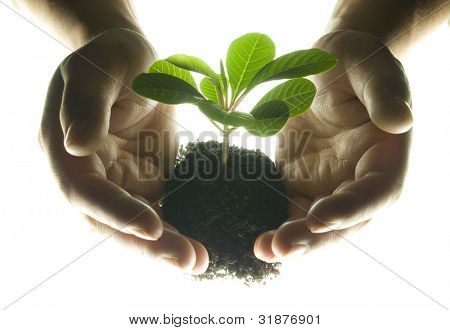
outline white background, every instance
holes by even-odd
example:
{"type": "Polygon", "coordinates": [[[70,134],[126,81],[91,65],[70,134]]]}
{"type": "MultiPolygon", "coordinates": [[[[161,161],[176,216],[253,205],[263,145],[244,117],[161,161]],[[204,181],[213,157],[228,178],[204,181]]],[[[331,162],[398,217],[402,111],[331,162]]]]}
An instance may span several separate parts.
{"type": "MultiPolygon", "coordinates": [[[[303,257],[285,264],[280,277],[267,285],[248,288],[237,282],[195,282],[163,265],[150,262],[118,248],[111,241],[106,241],[69,266],[5,311],[0,312],[0,329],[80,329],[129,329],[128,316],[160,316],[164,313],[180,315],[243,315],[256,328],[285,328],[281,326],[256,326],[257,314],[320,314],[321,325],[304,328],[336,329],[423,328],[448,330],[449,320],[447,311],[350,244],[343,242],[313,255],[303,257]]],[[[7,9],[0,5],[0,97],[1,116],[0,129],[0,222],[0,308],[4,307],[92,247],[101,239],[91,233],[77,214],[60,196],[37,144],[37,133],[48,82],[58,63],[68,54],[68,50],[7,9]]],[[[448,214],[450,177],[450,141],[449,66],[450,52],[448,26],[443,26],[414,48],[403,62],[409,77],[413,94],[415,125],[408,180],[402,197],[396,205],[382,212],[372,224],[359,234],[350,238],[351,242],[446,307],[450,307],[450,285],[449,248],[450,218],[448,214]]],[[[226,1],[219,7],[219,1],[141,1],[135,3],[141,24],[161,57],[181,52],[200,56],[212,64],[225,55],[228,43],[239,35],[252,31],[267,33],[277,43],[277,54],[308,47],[322,34],[334,1],[259,1],[256,9],[253,1],[226,1]]],[[[212,128],[193,108],[185,107],[179,121],[196,132],[212,128]]]]}

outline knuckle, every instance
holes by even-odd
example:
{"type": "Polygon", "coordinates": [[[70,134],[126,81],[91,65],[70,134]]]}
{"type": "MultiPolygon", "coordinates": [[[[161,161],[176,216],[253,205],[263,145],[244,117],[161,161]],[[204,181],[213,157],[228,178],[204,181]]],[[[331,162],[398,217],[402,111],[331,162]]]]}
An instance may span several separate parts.
{"type": "Polygon", "coordinates": [[[64,80],[66,80],[69,75],[74,72],[78,72],[76,71],[80,69],[80,63],[81,65],[80,58],[81,54],[80,56],[77,52],[73,52],[70,54],[61,62],[60,67],[60,71],[64,80]]]}

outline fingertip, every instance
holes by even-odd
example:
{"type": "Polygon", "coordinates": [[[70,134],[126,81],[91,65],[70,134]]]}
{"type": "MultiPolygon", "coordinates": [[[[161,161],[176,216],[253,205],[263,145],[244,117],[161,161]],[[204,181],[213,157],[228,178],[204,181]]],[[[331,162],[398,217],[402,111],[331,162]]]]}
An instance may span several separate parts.
{"type": "Polygon", "coordinates": [[[286,257],[289,253],[294,242],[294,238],[291,234],[294,232],[293,229],[298,226],[298,220],[295,220],[284,223],[275,233],[272,242],[272,250],[274,254],[278,257],[282,258],[286,257]]]}
{"type": "Polygon", "coordinates": [[[131,221],[128,224],[126,228],[130,233],[136,236],[146,240],[156,241],[161,238],[164,232],[164,225],[162,221],[155,211],[144,203],[139,201],[141,203],[140,207],[144,207],[137,215],[133,217],[131,221]]]}
{"type": "Polygon", "coordinates": [[[145,240],[156,241],[162,236],[163,232],[163,228],[158,226],[154,226],[157,228],[132,228],[128,229],[129,232],[135,236],[145,240]]]}
{"type": "Polygon", "coordinates": [[[272,243],[272,248],[273,252],[278,258],[282,259],[296,255],[301,255],[305,253],[309,250],[308,239],[307,240],[308,232],[305,223],[305,219],[299,219],[284,223],[275,233],[272,243]]]}
{"type": "Polygon", "coordinates": [[[313,222],[307,222],[306,225],[310,232],[316,234],[321,233],[325,233],[333,230],[337,228],[337,225],[335,224],[320,223],[316,221],[311,221],[313,222]]]}
{"type": "Polygon", "coordinates": [[[186,238],[186,243],[189,243],[189,247],[185,246],[185,251],[178,251],[178,255],[170,255],[161,257],[162,260],[180,270],[184,273],[192,274],[196,265],[196,258],[194,248],[186,238]]]}
{"type": "Polygon", "coordinates": [[[272,250],[272,241],[275,231],[276,230],[273,230],[265,232],[258,237],[257,241],[255,241],[254,252],[256,257],[261,260],[267,262],[272,262],[276,261],[276,257],[272,250]]]}
{"type": "Polygon", "coordinates": [[[162,222],[159,218],[159,222],[157,222],[153,229],[149,232],[147,233],[154,239],[152,240],[157,240],[161,238],[163,234],[164,230],[164,227],[162,222]]]}
{"type": "Polygon", "coordinates": [[[179,234],[175,234],[180,238],[180,244],[181,242],[179,253],[177,260],[178,267],[184,272],[192,274],[196,265],[197,258],[196,255],[196,251],[194,246],[190,240],[183,236],[179,234]]]}
{"type": "Polygon", "coordinates": [[[358,209],[356,208],[355,195],[348,191],[339,191],[341,192],[325,197],[324,197],[313,204],[306,218],[305,224],[310,233],[325,233],[336,229],[344,222],[354,217],[358,209]]]}
{"type": "Polygon", "coordinates": [[[147,240],[156,240],[153,236],[146,231],[140,228],[130,228],[128,231],[133,235],[142,239],[147,240]]]}
{"type": "Polygon", "coordinates": [[[299,256],[306,254],[309,250],[310,248],[309,246],[305,244],[301,244],[293,243],[290,248],[288,252],[283,257],[283,258],[287,258],[299,256]]]}
{"type": "Polygon", "coordinates": [[[194,275],[199,275],[204,273],[207,269],[209,265],[209,255],[206,249],[202,244],[195,240],[191,239],[189,239],[195,251],[196,257],[196,261],[192,271],[193,276],[194,275]]]}
{"type": "Polygon", "coordinates": [[[192,274],[194,273],[194,269],[196,262],[195,253],[192,257],[180,259],[177,259],[177,265],[181,271],[182,271],[185,273],[192,274]]]}
{"type": "Polygon", "coordinates": [[[398,105],[400,110],[399,111],[399,117],[398,121],[398,126],[399,128],[398,133],[404,133],[408,131],[412,128],[414,120],[410,103],[405,98],[399,97],[395,96],[397,97],[394,97],[395,101],[398,105]]]}
{"type": "Polygon", "coordinates": [[[400,110],[399,113],[397,125],[396,124],[397,130],[393,132],[395,133],[393,134],[400,134],[404,133],[408,131],[412,128],[414,119],[410,105],[407,101],[401,98],[396,98],[396,101],[399,105],[400,110]]]}
{"type": "Polygon", "coordinates": [[[139,246],[142,250],[143,254],[149,257],[174,266],[180,272],[192,274],[194,268],[196,264],[196,252],[192,244],[189,239],[182,235],[169,230],[164,230],[164,232],[160,239],[153,241],[145,240],[147,241],[139,240],[137,237],[136,240],[140,242],[139,246]]]}
{"type": "Polygon", "coordinates": [[[179,264],[178,259],[174,257],[162,257],[161,261],[162,260],[166,263],[178,269],[181,268],[179,264]]]}
{"type": "Polygon", "coordinates": [[[254,249],[254,252],[255,256],[259,259],[261,259],[262,255],[260,251],[259,244],[260,240],[264,233],[263,233],[259,235],[255,241],[253,251],[254,249]]]}
{"type": "Polygon", "coordinates": [[[386,132],[393,134],[402,134],[409,131],[412,127],[413,123],[413,117],[410,105],[404,98],[395,97],[389,102],[383,102],[382,104],[378,104],[377,106],[386,108],[382,110],[375,111],[371,114],[372,120],[377,127],[386,132]]]}
{"type": "Polygon", "coordinates": [[[164,227],[162,221],[156,214],[153,210],[149,210],[154,214],[150,217],[151,223],[151,224],[145,231],[150,239],[156,241],[161,238],[164,232],[164,227]]]}
{"type": "Polygon", "coordinates": [[[100,149],[106,139],[107,133],[104,133],[101,129],[97,129],[94,131],[90,130],[90,127],[87,121],[83,119],[78,119],[70,124],[65,135],[64,144],[66,151],[72,155],[80,157],[87,156],[100,149]]]}
{"type": "Polygon", "coordinates": [[[305,224],[307,228],[310,232],[315,234],[318,233],[324,233],[337,229],[338,225],[338,221],[333,222],[320,220],[319,218],[312,214],[309,214],[309,215],[306,220],[305,224]]]}

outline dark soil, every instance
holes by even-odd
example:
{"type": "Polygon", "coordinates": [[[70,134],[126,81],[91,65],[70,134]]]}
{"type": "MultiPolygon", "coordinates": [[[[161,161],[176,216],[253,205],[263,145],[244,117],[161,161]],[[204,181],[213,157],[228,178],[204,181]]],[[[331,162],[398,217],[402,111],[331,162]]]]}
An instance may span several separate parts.
{"type": "Polygon", "coordinates": [[[283,197],[284,187],[275,164],[266,155],[259,151],[243,149],[231,146],[226,170],[221,169],[221,144],[215,141],[191,143],[181,149],[172,175],[166,184],[166,193],[163,204],[163,212],[166,220],[177,228],[180,232],[201,242],[209,251],[210,263],[207,273],[196,276],[202,279],[227,278],[238,278],[249,284],[253,282],[262,282],[279,274],[278,264],[268,264],[256,258],[253,252],[254,242],[258,235],[265,231],[277,228],[287,217],[288,201],[283,197]]]}

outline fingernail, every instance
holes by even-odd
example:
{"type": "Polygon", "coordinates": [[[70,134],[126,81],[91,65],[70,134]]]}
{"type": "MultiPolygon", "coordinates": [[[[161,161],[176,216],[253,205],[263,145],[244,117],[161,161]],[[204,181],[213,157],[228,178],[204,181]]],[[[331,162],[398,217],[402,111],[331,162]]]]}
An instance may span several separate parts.
{"type": "Polygon", "coordinates": [[[152,236],[154,240],[158,240],[163,235],[164,231],[164,227],[162,226],[160,226],[154,233],[152,236]]]}
{"type": "Polygon", "coordinates": [[[409,102],[403,97],[398,96],[394,96],[395,101],[397,102],[406,108],[411,111],[411,102],[409,102]]]}
{"type": "Polygon", "coordinates": [[[302,255],[306,253],[309,249],[309,246],[305,244],[300,244],[294,243],[286,256],[293,256],[302,255]]]}
{"type": "Polygon", "coordinates": [[[84,134],[85,134],[87,127],[87,123],[84,119],[80,119],[71,123],[66,133],[65,140],[65,145],[68,146],[72,144],[84,134]]]}
{"type": "Polygon", "coordinates": [[[399,103],[402,108],[403,106],[403,111],[400,113],[402,114],[401,121],[401,131],[399,132],[403,132],[408,130],[412,127],[413,121],[413,117],[411,107],[411,103],[404,99],[397,96],[394,97],[397,103],[399,103]]]}
{"type": "Polygon", "coordinates": [[[308,224],[307,226],[309,230],[313,233],[323,233],[331,231],[338,227],[338,225],[336,224],[324,224],[314,225],[308,224]]]}
{"type": "Polygon", "coordinates": [[[140,228],[130,228],[129,231],[132,234],[140,238],[147,240],[158,240],[152,235],[151,235],[144,230],[140,228]]]}
{"type": "Polygon", "coordinates": [[[169,264],[176,267],[176,268],[180,268],[180,266],[179,266],[177,258],[173,257],[163,257],[162,259],[169,264]]]}

